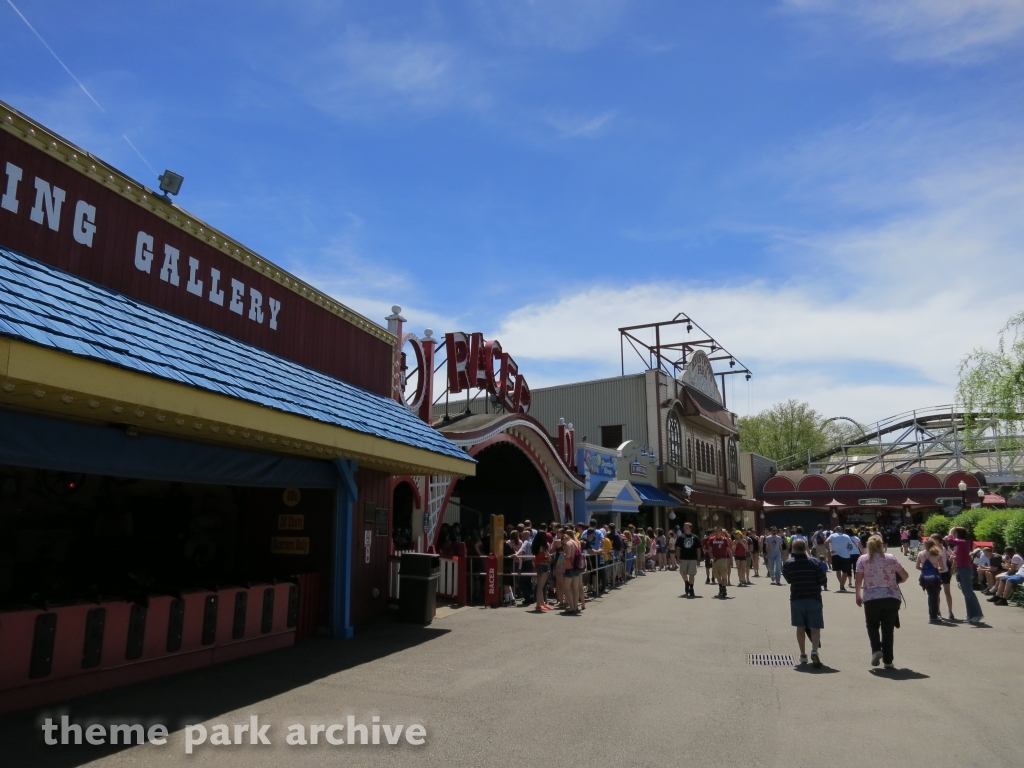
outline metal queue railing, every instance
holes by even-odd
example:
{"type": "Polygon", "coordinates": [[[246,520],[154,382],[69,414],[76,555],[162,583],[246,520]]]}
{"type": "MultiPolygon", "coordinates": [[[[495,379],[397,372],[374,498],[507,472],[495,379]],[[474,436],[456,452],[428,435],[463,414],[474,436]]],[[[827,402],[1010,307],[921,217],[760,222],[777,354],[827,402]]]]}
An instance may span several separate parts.
{"type": "MultiPolygon", "coordinates": [[[[593,552],[584,552],[587,566],[582,576],[586,599],[591,599],[623,585],[637,576],[638,572],[635,553],[628,551],[624,553],[614,553],[611,562],[604,562],[605,558],[593,552]]],[[[511,573],[503,571],[500,580],[501,604],[505,605],[505,586],[511,586],[513,597],[526,599],[532,593],[535,601],[536,573],[532,566],[533,555],[504,557],[504,565],[512,565],[511,573]],[[521,569],[524,563],[529,565],[529,570],[521,569]]],[[[485,585],[487,556],[467,556],[468,573],[466,602],[471,605],[483,603],[485,585]]],[[[545,589],[554,591],[557,584],[554,571],[549,574],[545,589]]]]}

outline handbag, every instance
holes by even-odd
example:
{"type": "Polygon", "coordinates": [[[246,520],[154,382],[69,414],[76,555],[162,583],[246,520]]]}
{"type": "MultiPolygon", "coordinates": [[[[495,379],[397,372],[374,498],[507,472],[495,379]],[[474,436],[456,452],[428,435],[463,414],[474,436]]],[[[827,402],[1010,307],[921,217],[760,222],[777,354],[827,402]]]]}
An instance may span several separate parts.
{"type": "Polygon", "coordinates": [[[574,558],[573,568],[577,570],[586,570],[586,557],[583,553],[582,549],[577,548],[574,558]]]}

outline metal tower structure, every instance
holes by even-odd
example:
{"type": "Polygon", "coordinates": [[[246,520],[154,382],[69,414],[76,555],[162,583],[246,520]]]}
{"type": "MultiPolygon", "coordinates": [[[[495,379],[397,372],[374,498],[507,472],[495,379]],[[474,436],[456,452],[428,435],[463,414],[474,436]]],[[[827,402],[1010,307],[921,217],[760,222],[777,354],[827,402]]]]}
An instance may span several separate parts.
{"type": "Polygon", "coordinates": [[[752,376],[752,372],[687,314],[680,312],[670,320],[618,328],[620,336],[620,357],[621,373],[625,376],[626,364],[625,346],[628,344],[647,370],[660,370],[676,378],[681,375],[687,364],[689,357],[697,350],[703,351],[711,362],[729,363],[727,368],[720,364],[713,374],[720,378],[722,397],[725,404],[725,376],[743,374],[748,382],[752,376]],[[653,339],[640,339],[643,331],[653,334],[653,339]],[[695,327],[699,333],[692,335],[695,327]]]}

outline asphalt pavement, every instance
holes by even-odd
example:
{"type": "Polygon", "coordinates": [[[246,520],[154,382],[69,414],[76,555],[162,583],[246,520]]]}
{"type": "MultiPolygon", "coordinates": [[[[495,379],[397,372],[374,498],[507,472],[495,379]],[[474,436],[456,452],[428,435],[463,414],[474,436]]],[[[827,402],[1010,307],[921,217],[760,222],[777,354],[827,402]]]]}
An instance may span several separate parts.
{"type": "MultiPolygon", "coordinates": [[[[699,578],[696,599],[685,599],[679,573],[662,571],[638,579],[590,603],[583,615],[536,614],[522,608],[443,610],[430,627],[410,627],[388,617],[361,629],[352,641],[312,640],[282,651],[91,696],[56,707],[0,717],[1,764],[17,766],[327,766],[586,766],[817,766],[825,765],[1020,766],[1024,760],[1024,609],[987,604],[985,625],[928,624],[925,597],[914,579],[903,588],[907,602],[896,637],[894,672],[873,668],[862,615],[852,592],[824,594],[823,668],[749,666],[747,654],[798,654],[794,631],[789,625],[788,590],[757,578],[753,587],[732,589],[724,602],[699,578]],[[165,746],[44,746],[40,723],[63,714],[76,721],[165,723],[172,732],[165,746]],[[337,745],[286,745],[288,725],[346,723],[350,714],[358,723],[423,724],[425,744],[337,745]],[[257,716],[271,745],[197,746],[186,756],[184,725],[246,724],[257,716]]],[[[954,585],[954,611],[963,617],[963,603],[954,585]]]]}

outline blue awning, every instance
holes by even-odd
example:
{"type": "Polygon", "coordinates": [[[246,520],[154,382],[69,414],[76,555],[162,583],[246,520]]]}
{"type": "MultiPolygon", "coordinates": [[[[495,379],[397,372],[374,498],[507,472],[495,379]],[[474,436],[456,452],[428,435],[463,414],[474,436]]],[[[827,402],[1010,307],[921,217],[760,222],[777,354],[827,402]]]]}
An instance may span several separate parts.
{"type": "Polygon", "coordinates": [[[272,354],[0,246],[0,335],[176,383],[466,462],[468,468],[475,460],[399,403],[272,354]]]}
{"type": "Polygon", "coordinates": [[[676,498],[649,484],[637,483],[632,483],[633,488],[635,489],[641,500],[641,505],[652,506],[666,506],[673,507],[680,506],[684,503],[676,498]]]}

